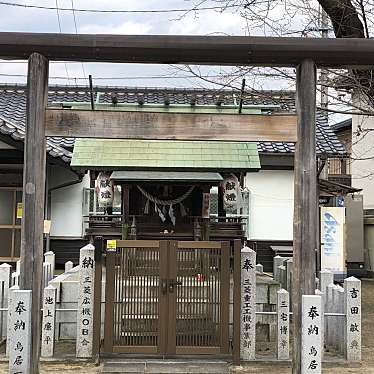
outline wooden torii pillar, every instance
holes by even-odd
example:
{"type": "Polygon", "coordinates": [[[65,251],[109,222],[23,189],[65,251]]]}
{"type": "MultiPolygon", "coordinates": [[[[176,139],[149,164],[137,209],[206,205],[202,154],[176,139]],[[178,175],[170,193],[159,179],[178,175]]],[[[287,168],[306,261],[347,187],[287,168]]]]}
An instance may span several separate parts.
{"type": "Polygon", "coordinates": [[[296,82],[296,103],[298,116],[297,127],[297,139],[294,166],[294,216],[293,241],[293,338],[292,374],[301,374],[301,352],[302,348],[301,335],[301,305],[302,295],[311,295],[315,293],[316,259],[318,219],[317,172],[316,149],[316,125],[315,121],[316,103],[316,66],[312,60],[305,60],[297,67],[296,82]]]}
{"type": "Polygon", "coordinates": [[[20,280],[20,289],[32,290],[31,326],[30,369],[30,374],[39,374],[39,367],[41,328],[41,310],[43,258],[43,232],[46,164],[45,114],[47,104],[48,84],[48,73],[49,63],[45,57],[37,53],[32,53],[29,58],[28,65],[26,118],[26,131],[24,151],[23,190],[23,216],[21,230],[21,257],[20,280]]]}

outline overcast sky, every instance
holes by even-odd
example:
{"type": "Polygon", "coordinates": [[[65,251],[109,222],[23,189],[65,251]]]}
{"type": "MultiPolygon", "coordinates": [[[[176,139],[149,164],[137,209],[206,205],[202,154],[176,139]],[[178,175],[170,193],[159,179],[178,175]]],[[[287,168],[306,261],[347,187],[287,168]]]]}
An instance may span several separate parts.
{"type": "MultiPolygon", "coordinates": [[[[230,35],[248,35],[244,19],[234,10],[227,10],[223,13],[215,10],[206,10],[198,13],[192,12],[185,14],[181,13],[153,14],[131,14],[93,13],[75,12],[76,25],[78,33],[138,34],[173,34],[204,35],[222,33],[230,35]]],[[[86,63],[82,64],[78,63],[51,63],[50,72],[50,77],[60,77],[72,79],[50,79],[50,84],[56,83],[69,84],[87,84],[86,80],[73,80],[92,74],[95,84],[105,85],[156,86],[198,86],[207,84],[195,79],[169,79],[176,69],[166,66],[130,64],[108,64],[86,63]],[[168,76],[164,78],[154,79],[139,77],[156,76],[168,76]],[[106,77],[115,77],[118,79],[99,79],[106,77]],[[133,77],[126,81],[125,77],[133,77]]],[[[63,33],[76,33],[73,11],[59,11],[60,23],[59,27],[57,10],[49,10],[12,7],[0,4],[0,31],[35,32],[49,32],[56,33],[60,32],[60,26],[63,33]]],[[[165,0],[161,1],[151,0],[102,1],[94,0],[73,0],[74,8],[87,9],[125,9],[132,10],[175,9],[192,8],[199,1],[173,0],[165,0]]],[[[0,63],[0,74],[26,74],[26,63],[0,63]]],[[[18,3],[52,7],[56,7],[56,0],[13,0],[18,3]]],[[[0,82],[25,82],[25,77],[9,77],[2,75],[0,82]]],[[[58,0],[58,7],[63,8],[72,8],[72,0],[58,0]]],[[[217,74],[219,69],[212,67],[203,67],[204,74],[217,74]]],[[[261,35],[261,30],[251,30],[252,35],[261,35]]],[[[204,6],[213,5],[208,1],[204,6]]],[[[183,76],[189,75],[185,73],[178,73],[183,76]]]]}

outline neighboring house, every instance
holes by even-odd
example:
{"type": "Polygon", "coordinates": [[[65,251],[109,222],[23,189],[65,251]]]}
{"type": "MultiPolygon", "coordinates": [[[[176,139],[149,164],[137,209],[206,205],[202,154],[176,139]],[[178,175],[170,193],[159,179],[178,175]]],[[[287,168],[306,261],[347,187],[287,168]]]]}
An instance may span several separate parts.
{"type": "MultiPolygon", "coordinates": [[[[181,168],[179,163],[172,164],[172,158],[158,165],[144,165],[138,159],[129,161],[124,150],[118,164],[112,164],[112,147],[105,147],[92,140],[79,140],[75,149],[73,139],[49,138],[47,142],[48,160],[48,187],[50,195],[46,217],[51,216],[52,226],[50,236],[50,248],[56,251],[59,258],[64,259],[69,258],[80,246],[85,235],[84,215],[94,211],[95,203],[92,198],[97,172],[104,169],[111,170],[130,170],[165,171],[181,168]],[[83,145],[91,151],[84,157],[80,157],[83,145]],[[109,161],[104,165],[105,153],[109,161]],[[72,186],[60,187],[66,183],[72,186]],[[70,165],[72,154],[74,162],[70,165]]],[[[293,195],[293,156],[295,148],[293,143],[269,142],[258,142],[257,146],[248,142],[245,167],[233,166],[240,158],[223,158],[222,152],[212,153],[205,158],[187,160],[185,170],[191,171],[196,167],[196,171],[235,172],[248,192],[249,214],[247,232],[248,240],[262,253],[265,267],[269,270],[271,266],[271,254],[268,247],[273,244],[292,245],[293,195]],[[209,160],[212,154],[216,154],[214,160],[209,160]]],[[[148,105],[163,111],[178,109],[184,111],[199,108],[219,113],[228,109],[235,111],[240,101],[240,93],[229,91],[215,91],[184,89],[159,89],[115,88],[95,87],[95,105],[123,107],[141,110],[148,105]]],[[[13,175],[15,184],[12,188],[21,187],[22,154],[25,120],[25,86],[0,86],[0,116],[3,120],[0,130],[0,139],[4,149],[0,151],[0,185],[5,187],[7,183],[6,175],[13,175]],[[11,151],[18,154],[18,161],[15,166],[6,160],[11,151]]],[[[269,92],[260,93],[246,93],[243,99],[243,111],[255,114],[295,111],[295,99],[294,92],[269,92]]],[[[328,126],[327,119],[318,112],[317,117],[317,152],[319,157],[345,160],[348,152],[328,126]]],[[[86,87],[49,87],[49,105],[69,107],[88,106],[90,101],[90,93],[86,87]]],[[[337,194],[347,192],[331,182],[325,182],[319,188],[328,191],[327,195],[332,196],[337,188],[337,194]]],[[[159,141],[166,153],[177,154],[184,152],[175,151],[176,143],[168,141],[159,141]]],[[[230,153],[235,155],[242,146],[240,142],[225,142],[228,147],[232,147],[230,153]]],[[[146,140],[139,154],[147,154],[148,160],[153,158],[146,140]]],[[[137,141],[118,141],[122,144],[121,149],[131,148],[137,141]]],[[[215,186],[217,181],[210,180],[201,191],[208,186],[215,186]]],[[[9,209],[15,209],[17,200],[13,201],[9,209]]],[[[0,204],[9,198],[0,195],[0,204]]],[[[185,157],[197,156],[195,151],[185,157]]],[[[11,230],[20,230],[12,226],[11,230]]]]}

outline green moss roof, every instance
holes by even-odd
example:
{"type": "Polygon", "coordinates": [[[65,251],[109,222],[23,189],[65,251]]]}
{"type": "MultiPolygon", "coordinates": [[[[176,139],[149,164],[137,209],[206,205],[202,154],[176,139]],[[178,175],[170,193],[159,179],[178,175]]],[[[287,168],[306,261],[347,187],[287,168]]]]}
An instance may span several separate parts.
{"type": "Polygon", "coordinates": [[[78,169],[176,169],[186,170],[190,169],[221,170],[237,170],[260,169],[260,164],[256,142],[183,141],[149,140],[124,140],[102,139],[77,139],[75,143],[71,166],[78,169]]]}

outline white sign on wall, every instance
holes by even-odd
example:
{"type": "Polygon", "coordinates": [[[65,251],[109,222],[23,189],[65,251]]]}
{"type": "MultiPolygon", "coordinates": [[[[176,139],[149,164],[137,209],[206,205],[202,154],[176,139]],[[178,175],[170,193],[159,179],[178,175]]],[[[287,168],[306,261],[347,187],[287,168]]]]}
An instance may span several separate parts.
{"type": "Polygon", "coordinates": [[[345,273],[345,260],[344,245],[345,207],[321,207],[321,270],[328,270],[336,274],[345,273]]]}

